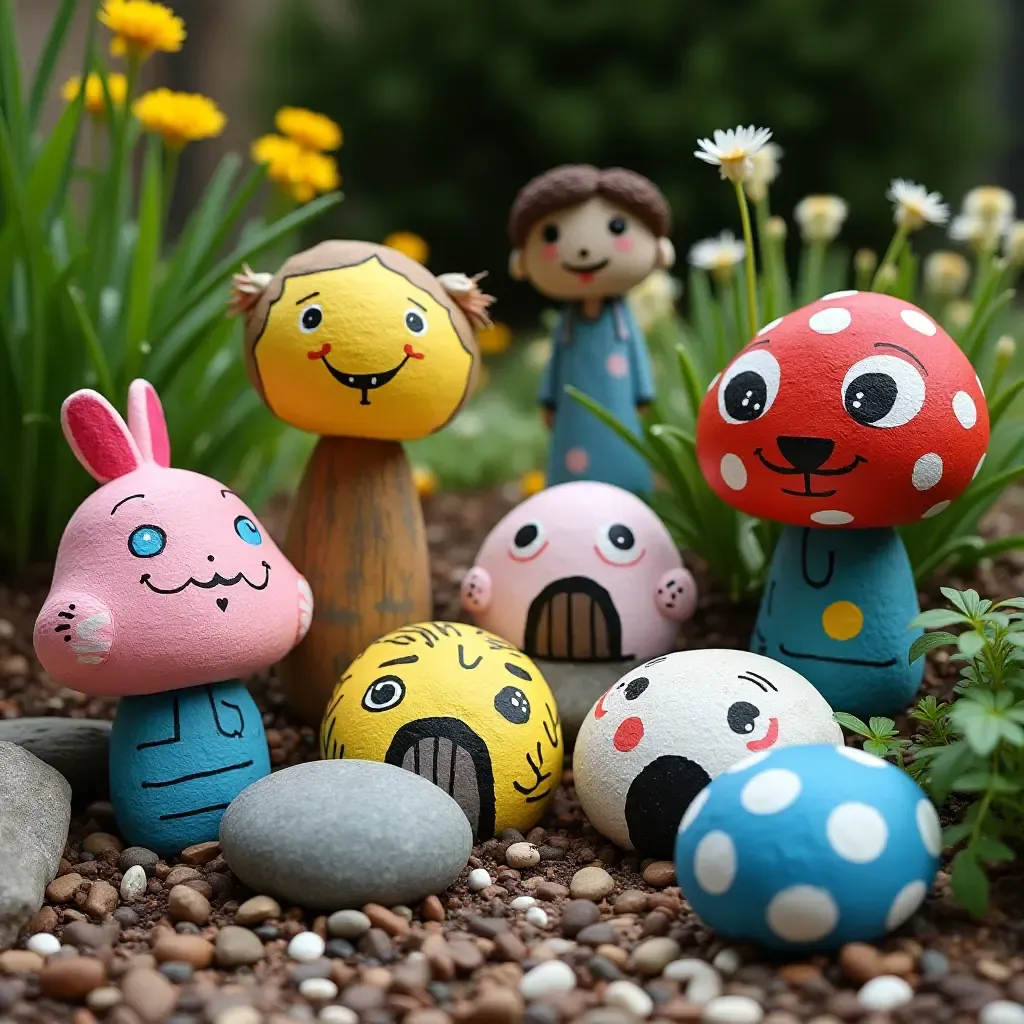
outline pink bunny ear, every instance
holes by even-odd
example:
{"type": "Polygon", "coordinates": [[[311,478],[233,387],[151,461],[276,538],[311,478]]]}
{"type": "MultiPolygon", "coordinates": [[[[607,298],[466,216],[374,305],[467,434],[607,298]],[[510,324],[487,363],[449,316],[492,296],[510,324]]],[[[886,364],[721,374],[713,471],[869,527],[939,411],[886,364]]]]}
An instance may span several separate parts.
{"type": "Polygon", "coordinates": [[[66,439],[80,463],[101,484],[134,471],[142,465],[142,456],[124,421],[111,404],[101,395],[89,388],[72,393],[64,402],[61,409],[61,422],[66,439]]]}
{"type": "Polygon", "coordinates": [[[165,468],[170,466],[170,444],[165,420],[160,400],[153,386],[145,379],[136,379],[130,384],[128,396],[128,424],[132,435],[144,459],[153,462],[165,468]]]}

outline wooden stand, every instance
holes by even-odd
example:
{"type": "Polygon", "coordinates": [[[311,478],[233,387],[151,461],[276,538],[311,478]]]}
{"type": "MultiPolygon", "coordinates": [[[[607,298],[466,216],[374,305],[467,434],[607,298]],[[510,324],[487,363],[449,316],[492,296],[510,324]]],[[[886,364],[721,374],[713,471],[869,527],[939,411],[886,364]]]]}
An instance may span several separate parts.
{"type": "Polygon", "coordinates": [[[407,624],[429,619],[433,614],[427,544],[423,516],[408,460],[399,442],[325,436],[319,440],[300,484],[285,543],[284,552],[309,582],[316,603],[310,633],[280,666],[290,707],[304,723],[318,728],[335,683],[353,659],[378,637],[407,624]]]}

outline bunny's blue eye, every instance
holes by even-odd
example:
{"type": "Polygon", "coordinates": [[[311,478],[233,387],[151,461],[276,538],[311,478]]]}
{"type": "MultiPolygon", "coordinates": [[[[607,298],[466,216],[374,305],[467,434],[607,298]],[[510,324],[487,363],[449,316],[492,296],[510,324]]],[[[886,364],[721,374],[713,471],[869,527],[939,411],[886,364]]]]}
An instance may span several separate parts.
{"type": "Polygon", "coordinates": [[[263,542],[259,529],[252,520],[244,516],[240,516],[235,519],[234,525],[235,531],[242,540],[251,545],[259,545],[263,542]]]}
{"type": "Polygon", "coordinates": [[[132,532],[128,540],[128,546],[131,553],[136,557],[145,558],[153,557],[160,554],[166,546],[166,533],[162,528],[152,525],[141,525],[132,532]]]}

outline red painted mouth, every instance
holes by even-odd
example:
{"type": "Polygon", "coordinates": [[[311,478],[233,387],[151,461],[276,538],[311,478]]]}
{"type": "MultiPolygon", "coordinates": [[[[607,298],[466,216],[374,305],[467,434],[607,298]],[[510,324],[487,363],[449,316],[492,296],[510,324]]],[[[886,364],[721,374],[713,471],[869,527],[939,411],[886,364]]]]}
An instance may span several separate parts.
{"type": "Polygon", "coordinates": [[[755,752],[765,750],[771,747],[776,743],[779,733],[779,726],[777,718],[773,717],[769,719],[769,728],[767,734],[763,739],[750,741],[746,745],[749,750],[755,752]]]}
{"type": "Polygon", "coordinates": [[[594,709],[594,715],[595,719],[603,718],[608,713],[603,703],[605,698],[611,691],[610,689],[600,697],[594,709]]]}
{"type": "Polygon", "coordinates": [[[613,743],[616,749],[621,752],[627,752],[635,748],[643,738],[644,728],[641,719],[637,717],[631,717],[624,720],[617,728],[613,738],[613,743]]]}
{"type": "Polygon", "coordinates": [[[328,343],[324,343],[319,350],[307,352],[307,357],[312,361],[318,360],[323,358],[331,352],[331,345],[328,343]]]}
{"type": "Polygon", "coordinates": [[[425,358],[425,354],[423,353],[416,352],[411,344],[406,344],[404,347],[404,353],[409,357],[414,359],[421,360],[425,358]]]}

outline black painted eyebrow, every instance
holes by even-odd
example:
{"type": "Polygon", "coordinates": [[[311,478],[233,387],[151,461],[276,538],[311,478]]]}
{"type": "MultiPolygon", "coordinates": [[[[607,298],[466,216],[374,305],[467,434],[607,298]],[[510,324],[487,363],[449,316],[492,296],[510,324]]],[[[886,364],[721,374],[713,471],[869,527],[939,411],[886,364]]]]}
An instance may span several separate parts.
{"type": "Polygon", "coordinates": [[[750,348],[766,345],[770,345],[770,339],[766,339],[759,341],[754,342],[747,346],[750,348]]]}
{"type": "Polygon", "coordinates": [[[531,681],[532,677],[527,670],[517,665],[515,665],[507,661],[504,665],[505,669],[511,674],[516,677],[527,681],[531,681]]]}
{"type": "Polygon", "coordinates": [[[882,342],[873,344],[876,348],[880,347],[891,348],[900,351],[915,361],[927,376],[929,372],[919,358],[906,348],[895,344],[882,342]]]}
{"type": "Polygon", "coordinates": [[[391,667],[396,665],[413,664],[419,661],[418,655],[411,655],[400,657],[386,661],[380,664],[379,668],[391,667]]]}
{"type": "Polygon", "coordinates": [[[427,307],[421,304],[411,297],[407,297],[408,301],[412,302],[415,305],[420,309],[425,312],[427,311],[427,307]]]}
{"type": "Polygon", "coordinates": [[[315,291],[296,301],[296,305],[302,304],[312,298],[319,296],[319,291],[315,291]]]}
{"type": "Polygon", "coordinates": [[[138,493],[140,494],[134,494],[118,501],[112,509],[110,514],[113,515],[114,513],[122,504],[135,498],[145,498],[144,494],[138,493]]]}
{"type": "Polygon", "coordinates": [[[220,492],[222,497],[226,496],[226,495],[230,494],[237,497],[237,493],[229,489],[222,489],[220,492]]]}

